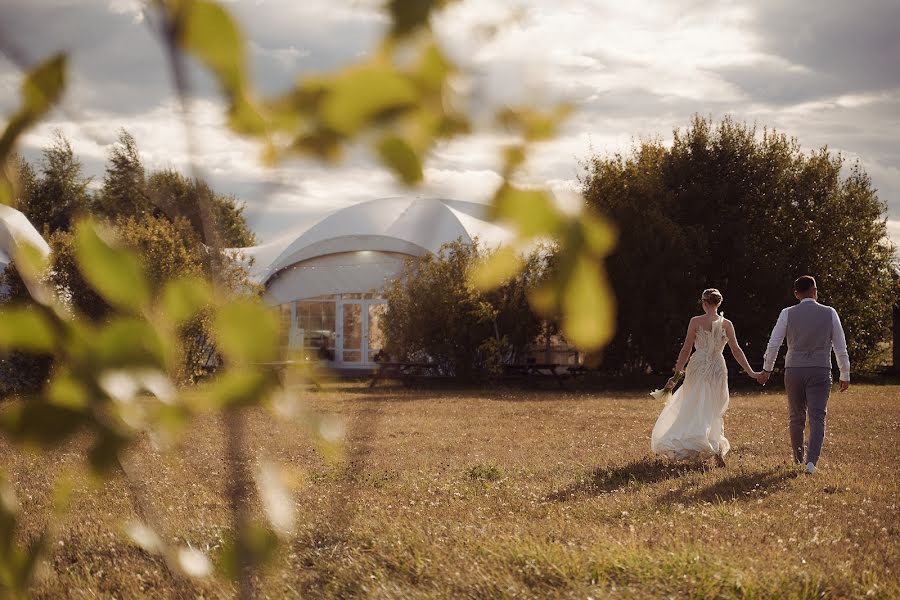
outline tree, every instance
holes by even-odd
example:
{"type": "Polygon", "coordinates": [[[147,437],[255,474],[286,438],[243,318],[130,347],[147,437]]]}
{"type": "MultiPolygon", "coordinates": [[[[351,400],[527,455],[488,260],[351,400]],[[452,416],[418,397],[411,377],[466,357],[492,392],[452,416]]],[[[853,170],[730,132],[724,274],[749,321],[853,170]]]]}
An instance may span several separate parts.
{"type": "Polygon", "coordinates": [[[221,239],[221,245],[228,247],[245,247],[255,245],[256,239],[243,216],[244,207],[234,196],[217,194],[206,182],[190,179],[171,169],[154,172],[147,176],[135,139],[124,129],[110,152],[103,185],[93,203],[93,213],[112,219],[121,217],[150,215],[156,217],[165,216],[173,221],[185,217],[202,239],[204,226],[199,202],[206,202],[210,208],[214,228],[221,239]]]}
{"type": "Polygon", "coordinates": [[[76,217],[84,213],[89,207],[88,185],[91,179],[83,177],[81,164],[75,155],[69,141],[57,131],[50,146],[44,150],[39,177],[33,183],[29,194],[24,199],[21,209],[39,231],[52,232],[70,230],[76,217]]]}
{"type": "Polygon", "coordinates": [[[488,375],[490,370],[501,362],[510,362],[524,357],[528,347],[540,332],[541,322],[528,304],[528,293],[543,276],[545,256],[536,253],[529,257],[526,267],[516,276],[500,287],[488,292],[480,291],[469,283],[468,274],[489,254],[475,242],[471,244],[459,241],[443,246],[437,254],[424,256],[415,261],[409,261],[402,277],[394,281],[386,290],[387,314],[381,322],[388,354],[402,360],[425,360],[438,364],[444,373],[469,381],[488,375]]]}
{"type": "Polygon", "coordinates": [[[630,156],[590,157],[582,183],[587,202],[616,221],[622,239],[608,264],[619,305],[617,335],[605,354],[605,364],[612,369],[667,371],[671,366],[688,320],[704,287],[718,287],[725,296],[724,309],[734,321],[751,360],[760,360],[771,328],[781,308],[794,302],[790,287],[794,278],[807,273],[818,277],[821,301],[832,305],[841,313],[853,362],[864,362],[886,336],[893,250],[885,235],[886,208],[862,168],[825,149],[805,154],[796,140],[774,131],[761,131],[728,118],[717,124],[697,116],[685,131],[676,131],[670,149],[657,141],[642,142],[630,156]]]}
{"type": "Polygon", "coordinates": [[[147,194],[145,170],[134,138],[124,128],[119,135],[118,141],[110,151],[102,187],[93,202],[93,213],[110,218],[122,215],[140,216],[147,215],[157,215],[161,212],[153,206],[147,194]]]}
{"type": "Polygon", "coordinates": [[[244,207],[232,196],[221,195],[213,191],[207,183],[201,180],[190,179],[175,170],[169,169],[152,173],[148,179],[147,193],[152,203],[171,219],[183,217],[189,221],[193,229],[204,239],[206,234],[201,207],[207,206],[210,213],[211,227],[216,231],[220,246],[236,248],[255,245],[256,239],[243,216],[244,207]]]}

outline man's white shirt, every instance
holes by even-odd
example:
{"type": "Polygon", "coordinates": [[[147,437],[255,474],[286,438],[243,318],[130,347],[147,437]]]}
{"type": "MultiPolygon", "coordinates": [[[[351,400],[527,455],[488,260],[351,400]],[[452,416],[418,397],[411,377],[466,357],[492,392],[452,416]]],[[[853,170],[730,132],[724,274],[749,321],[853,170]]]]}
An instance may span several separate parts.
{"type": "MultiPolygon", "coordinates": [[[[850,381],[850,364],[845,335],[837,311],[831,307],[832,317],[832,345],[839,369],[841,381],[850,381]]],[[[779,351],[787,332],[788,308],[784,308],[781,312],[770,337],[769,343],[764,356],[764,370],[772,371],[779,351]]],[[[800,302],[817,302],[812,298],[805,298],[800,302]]]]}

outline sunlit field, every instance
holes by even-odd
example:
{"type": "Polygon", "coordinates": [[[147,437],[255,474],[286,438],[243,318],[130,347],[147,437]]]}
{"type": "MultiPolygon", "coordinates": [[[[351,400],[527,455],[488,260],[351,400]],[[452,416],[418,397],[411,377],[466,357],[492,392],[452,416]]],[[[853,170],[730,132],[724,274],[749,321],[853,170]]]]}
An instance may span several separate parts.
{"type": "MultiPolygon", "coordinates": [[[[670,464],[648,456],[649,431],[661,406],[642,393],[588,393],[547,390],[448,391],[335,385],[308,396],[315,411],[339,414],[346,426],[343,457],[331,462],[309,442],[303,428],[257,411],[251,415],[249,437],[255,456],[298,467],[306,473],[295,497],[298,514],[296,530],[257,585],[262,597],[500,598],[595,597],[809,598],[870,596],[892,599],[900,596],[900,476],[900,386],[857,386],[831,400],[825,449],[818,474],[807,477],[788,464],[786,401],[782,391],[734,392],[725,430],[733,445],[727,467],[670,464]]],[[[56,523],[51,562],[36,587],[37,597],[229,597],[234,591],[221,580],[173,579],[161,560],[142,551],[122,533],[122,524],[136,517],[126,485],[119,479],[91,488],[86,477],[78,481],[66,517],[53,517],[51,480],[80,459],[78,444],[41,457],[19,454],[2,445],[3,463],[17,490],[28,535],[50,520],[56,523]]],[[[166,536],[215,556],[228,526],[221,429],[215,420],[200,421],[187,433],[185,451],[166,457],[147,441],[127,458],[166,536]]]]}

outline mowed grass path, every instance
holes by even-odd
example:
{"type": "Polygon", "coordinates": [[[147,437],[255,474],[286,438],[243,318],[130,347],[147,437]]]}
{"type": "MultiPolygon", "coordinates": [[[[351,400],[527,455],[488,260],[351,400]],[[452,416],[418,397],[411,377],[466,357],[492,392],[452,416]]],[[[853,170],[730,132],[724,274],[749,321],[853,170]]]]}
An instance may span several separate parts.
{"type": "MultiPolygon", "coordinates": [[[[819,473],[807,477],[788,464],[786,400],[781,390],[734,392],[725,428],[733,449],[725,470],[706,465],[675,465],[649,457],[649,432],[662,405],[641,393],[590,393],[506,390],[468,391],[374,389],[346,385],[307,395],[314,411],[339,415],[347,428],[342,461],[325,461],[299,425],[277,420],[262,411],[251,413],[249,433],[255,459],[270,459],[305,470],[305,481],[296,494],[298,528],[257,584],[263,597],[485,598],[716,597],[737,598],[900,597],[900,409],[900,386],[856,386],[846,394],[833,394],[829,407],[829,427],[819,473]]],[[[223,581],[174,582],[161,561],[140,550],[121,533],[121,524],[135,517],[126,486],[120,479],[98,487],[77,486],[67,518],[52,517],[51,479],[80,460],[78,443],[47,457],[19,454],[2,445],[3,465],[14,482],[30,533],[53,518],[57,525],[50,568],[36,589],[38,597],[229,597],[234,589],[223,581]]],[[[180,453],[158,454],[148,441],[128,458],[168,539],[213,553],[222,543],[228,524],[220,423],[208,418],[194,424],[180,453]]]]}

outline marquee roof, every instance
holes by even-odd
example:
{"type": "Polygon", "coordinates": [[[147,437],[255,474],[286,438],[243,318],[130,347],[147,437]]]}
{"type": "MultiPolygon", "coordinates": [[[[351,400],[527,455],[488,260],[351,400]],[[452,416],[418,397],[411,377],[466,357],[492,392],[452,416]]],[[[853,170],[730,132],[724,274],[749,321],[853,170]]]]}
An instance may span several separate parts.
{"type": "Polygon", "coordinates": [[[241,250],[246,254],[257,259],[253,269],[256,280],[267,282],[282,270],[303,261],[328,255],[361,251],[389,252],[417,256],[437,252],[443,244],[461,239],[469,243],[476,237],[487,246],[496,246],[509,239],[509,231],[486,221],[486,207],[481,204],[456,200],[409,198],[384,198],[361,203],[333,212],[292,238],[283,238],[270,244],[241,250]]]}

